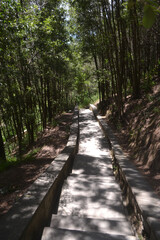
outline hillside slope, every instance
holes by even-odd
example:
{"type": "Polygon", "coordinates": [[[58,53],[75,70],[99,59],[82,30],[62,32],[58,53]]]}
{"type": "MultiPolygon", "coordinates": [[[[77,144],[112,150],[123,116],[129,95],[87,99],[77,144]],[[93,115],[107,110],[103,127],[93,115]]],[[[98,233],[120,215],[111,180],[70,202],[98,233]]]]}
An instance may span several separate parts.
{"type": "Polygon", "coordinates": [[[123,149],[131,160],[135,163],[138,168],[143,174],[147,176],[154,189],[156,193],[160,196],[160,85],[158,84],[152,88],[152,92],[140,99],[134,100],[129,96],[126,101],[124,105],[124,109],[123,120],[119,121],[114,117],[107,113],[106,116],[106,120],[115,132],[123,149]]]}
{"type": "Polygon", "coordinates": [[[29,155],[31,150],[37,148],[40,150],[36,154],[33,155],[31,159],[29,157],[24,161],[20,162],[16,165],[11,167],[4,171],[0,173],[0,216],[8,212],[8,211],[19,198],[26,192],[28,188],[45,170],[59,153],[63,150],[66,145],[70,131],[70,124],[72,123],[72,119],[73,113],[64,113],[56,118],[57,126],[48,126],[44,131],[40,133],[38,138],[34,145],[32,146],[30,150],[25,156],[29,155]]]}

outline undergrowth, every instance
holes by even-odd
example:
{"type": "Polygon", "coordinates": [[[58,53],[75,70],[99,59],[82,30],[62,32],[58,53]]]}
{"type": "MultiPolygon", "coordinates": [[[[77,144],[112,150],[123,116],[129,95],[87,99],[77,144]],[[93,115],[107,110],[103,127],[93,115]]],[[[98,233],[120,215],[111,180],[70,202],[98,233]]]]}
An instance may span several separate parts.
{"type": "Polygon", "coordinates": [[[78,104],[80,108],[85,108],[89,107],[89,104],[94,103],[98,100],[99,96],[98,98],[98,94],[96,94],[90,97],[88,96],[83,97],[85,98],[80,99],[79,103],[78,104]]]}
{"type": "Polygon", "coordinates": [[[35,160],[35,157],[37,153],[39,150],[39,148],[36,148],[30,151],[28,152],[30,153],[25,154],[22,156],[12,156],[8,155],[7,158],[7,160],[3,162],[0,163],[0,172],[2,172],[12,167],[17,165],[22,162],[27,162],[35,160]]]}

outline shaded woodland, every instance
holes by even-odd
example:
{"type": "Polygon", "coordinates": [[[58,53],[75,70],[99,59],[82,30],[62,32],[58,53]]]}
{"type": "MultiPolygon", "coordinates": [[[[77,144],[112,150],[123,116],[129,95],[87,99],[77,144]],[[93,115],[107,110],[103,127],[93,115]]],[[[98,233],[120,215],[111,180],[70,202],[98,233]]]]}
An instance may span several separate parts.
{"type": "Polygon", "coordinates": [[[138,98],[150,90],[154,84],[154,80],[160,76],[160,18],[159,11],[160,1],[138,1],[134,0],[124,1],[116,0],[106,1],[100,0],[102,1],[73,1],[72,3],[76,10],[77,22],[79,25],[77,34],[82,43],[82,47],[84,54],[91,54],[95,62],[99,93],[99,99],[103,106],[108,104],[108,101],[112,98],[114,103],[112,107],[117,111],[119,118],[123,112],[123,104],[128,94],[133,96],[134,99],[138,98]]]}
{"type": "Polygon", "coordinates": [[[146,95],[159,80],[160,74],[160,0],[151,1],[147,0],[142,1],[134,0],[97,0],[77,1],[71,0],[67,1],[53,0],[42,1],[38,0],[27,1],[23,0],[3,0],[0,7],[0,162],[5,162],[11,158],[11,154],[18,144],[18,155],[22,155],[26,146],[33,144],[38,132],[46,128],[48,124],[55,124],[55,117],[59,114],[72,108],[76,103],[85,105],[99,97],[99,109],[109,109],[119,119],[123,118],[124,104],[128,96],[137,99],[146,95]]]}
{"type": "Polygon", "coordinates": [[[1,152],[0,156],[1,160],[5,160],[4,153],[2,149],[3,145],[1,135],[6,143],[6,150],[10,153],[18,141],[19,154],[23,153],[23,147],[27,144],[32,144],[38,131],[46,128],[48,122],[52,123],[57,113],[63,112],[64,108],[68,108],[71,102],[72,86],[68,70],[70,50],[67,43],[68,39],[68,34],[65,27],[65,14],[63,8],[60,7],[60,1],[18,1],[6,0],[1,3],[0,20],[0,52],[1,50],[0,59],[0,121],[1,129],[0,140],[1,152]]]}

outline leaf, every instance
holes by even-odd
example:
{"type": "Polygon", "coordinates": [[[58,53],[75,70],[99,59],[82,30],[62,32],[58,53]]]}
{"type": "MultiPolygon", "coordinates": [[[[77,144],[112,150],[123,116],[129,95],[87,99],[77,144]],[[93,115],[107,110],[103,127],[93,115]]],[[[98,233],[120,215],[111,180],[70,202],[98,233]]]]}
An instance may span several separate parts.
{"type": "Polygon", "coordinates": [[[153,6],[149,5],[146,5],[144,8],[143,24],[144,27],[146,28],[150,28],[152,27],[154,23],[156,18],[156,14],[154,9],[153,6]]]}

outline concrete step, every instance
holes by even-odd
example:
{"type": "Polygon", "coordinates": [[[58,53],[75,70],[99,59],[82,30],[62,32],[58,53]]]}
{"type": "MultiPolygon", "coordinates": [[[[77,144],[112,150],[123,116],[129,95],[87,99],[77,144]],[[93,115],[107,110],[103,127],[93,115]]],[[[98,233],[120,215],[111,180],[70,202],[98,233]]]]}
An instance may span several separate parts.
{"type": "Polygon", "coordinates": [[[65,216],[71,215],[75,215],[81,217],[98,218],[105,219],[112,218],[117,219],[126,217],[125,216],[124,211],[122,207],[123,206],[117,206],[115,201],[113,204],[107,205],[103,207],[101,207],[101,204],[99,207],[87,206],[86,208],[82,206],[78,205],[74,204],[76,203],[67,204],[66,206],[62,205],[59,207],[58,211],[58,215],[67,215],[65,216]]]}
{"type": "Polygon", "coordinates": [[[119,220],[111,219],[104,220],[102,219],[82,218],[80,218],[76,216],[64,216],[54,215],[53,213],[50,225],[50,227],[58,229],[78,230],[81,231],[93,232],[108,233],[126,235],[133,235],[133,233],[130,225],[128,221],[124,218],[118,219],[119,220]]]}
{"type": "Polygon", "coordinates": [[[94,181],[85,181],[85,179],[69,178],[63,186],[58,210],[58,215],[75,215],[81,217],[87,217],[107,219],[108,218],[123,218],[125,214],[122,202],[121,192],[117,183],[113,181],[112,182],[108,181],[102,181],[102,180],[98,182],[94,181]]]}
{"type": "Polygon", "coordinates": [[[60,229],[56,229],[48,227],[45,227],[43,233],[41,240],[54,240],[52,239],[61,240],[136,240],[136,237],[132,236],[117,234],[108,234],[92,232],[88,232],[72,230],[60,229]]]}

